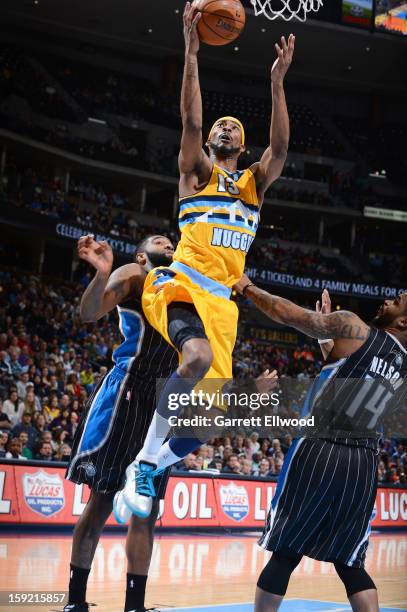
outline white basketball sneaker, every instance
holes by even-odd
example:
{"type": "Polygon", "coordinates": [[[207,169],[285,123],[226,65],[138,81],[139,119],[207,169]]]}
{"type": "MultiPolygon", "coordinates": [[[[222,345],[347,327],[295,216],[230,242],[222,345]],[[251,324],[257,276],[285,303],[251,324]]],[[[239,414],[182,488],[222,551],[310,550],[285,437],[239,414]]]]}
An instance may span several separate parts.
{"type": "Polygon", "coordinates": [[[113,504],[113,513],[116,520],[118,524],[127,524],[130,519],[132,515],[132,512],[125,502],[123,494],[123,490],[116,492],[114,497],[113,504]]]}
{"type": "Polygon", "coordinates": [[[141,518],[147,518],[151,514],[153,499],[156,495],[154,484],[154,478],[159,471],[154,464],[142,461],[137,464],[133,463],[126,469],[126,483],[123,492],[123,499],[132,513],[141,518]]]}

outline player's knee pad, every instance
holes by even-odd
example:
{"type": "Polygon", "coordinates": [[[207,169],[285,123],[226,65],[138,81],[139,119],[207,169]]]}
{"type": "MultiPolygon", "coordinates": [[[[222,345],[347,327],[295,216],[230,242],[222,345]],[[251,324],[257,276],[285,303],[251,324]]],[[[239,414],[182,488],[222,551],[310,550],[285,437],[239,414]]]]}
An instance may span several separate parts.
{"type": "Polygon", "coordinates": [[[365,590],[376,589],[376,586],[371,578],[363,568],[350,567],[344,564],[339,563],[335,563],[335,568],[338,575],[345,587],[348,598],[357,593],[365,590]]]}
{"type": "Polygon", "coordinates": [[[204,326],[195,308],[192,304],[179,302],[173,302],[168,307],[168,333],[171,341],[177,350],[181,352],[183,346],[186,341],[194,338],[207,339],[204,326]]]}
{"type": "Polygon", "coordinates": [[[258,579],[257,586],[264,591],[280,596],[284,596],[287,590],[288,584],[292,573],[301,560],[302,556],[300,555],[294,555],[289,557],[281,553],[275,552],[264,568],[258,579]]]}

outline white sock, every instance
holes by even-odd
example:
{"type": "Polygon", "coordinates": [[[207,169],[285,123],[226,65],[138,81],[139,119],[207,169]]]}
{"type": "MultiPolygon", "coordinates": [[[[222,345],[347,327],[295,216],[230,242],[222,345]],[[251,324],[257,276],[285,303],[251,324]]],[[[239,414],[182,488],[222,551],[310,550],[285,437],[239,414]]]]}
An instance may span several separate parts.
{"type": "Polygon", "coordinates": [[[146,461],[157,465],[158,461],[158,454],[169,432],[171,427],[166,419],[161,416],[156,412],[155,412],[147,433],[143,446],[136,458],[136,461],[146,461]]]}
{"type": "Polygon", "coordinates": [[[160,469],[163,469],[175,464],[183,458],[175,454],[171,449],[168,441],[162,445],[159,451],[157,459],[157,464],[160,469]]]}

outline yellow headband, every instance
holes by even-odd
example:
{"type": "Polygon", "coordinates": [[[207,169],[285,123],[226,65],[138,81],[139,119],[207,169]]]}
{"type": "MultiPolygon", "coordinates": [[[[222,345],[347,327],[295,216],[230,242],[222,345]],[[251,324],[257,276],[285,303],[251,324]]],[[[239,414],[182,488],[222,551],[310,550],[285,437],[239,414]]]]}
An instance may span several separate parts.
{"type": "Polygon", "coordinates": [[[212,132],[216,125],[219,121],[225,121],[227,120],[232,122],[236,124],[240,127],[242,136],[242,143],[244,146],[245,142],[245,131],[243,125],[240,120],[234,117],[230,116],[225,116],[216,120],[212,126],[210,131],[209,133],[208,140],[210,139],[212,132]]]}

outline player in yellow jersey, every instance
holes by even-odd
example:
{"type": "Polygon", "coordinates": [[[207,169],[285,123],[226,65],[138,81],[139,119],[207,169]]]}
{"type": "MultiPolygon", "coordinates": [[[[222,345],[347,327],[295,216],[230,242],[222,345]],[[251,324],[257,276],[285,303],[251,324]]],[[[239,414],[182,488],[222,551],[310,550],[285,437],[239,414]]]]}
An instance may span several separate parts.
{"type": "Polygon", "coordinates": [[[153,477],[157,469],[174,463],[201,444],[200,440],[174,438],[163,444],[170,428],[167,417],[179,414],[184,406],[169,411],[168,400],[172,394],[190,394],[196,383],[206,377],[226,380],[232,378],[232,353],[237,333],[238,310],[235,303],[230,300],[231,288],[242,276],[247,252],[255,236],[259,220],[259,214],[265,192],[281,174],[286,158],[289,140],[289,121],[283,85],[283,80],[293,57],[295,38],[291,34],[287,43],[283,36],[280,45],[275,45],[278,56],[271,69],[271,83],[273,106],[270,130],[270,144],[259,161],[243,171],[237,170],[238,158],[245,150],[245,134],[243,125],[238,119],[229,116],[218,119],[211,128],[206,143],[209,155],[203,150],[202,131],[202,101],[199,81],[197,56],[199,48],[197,25],[201,15],[187,2],[184,13],[185,62],[181,95],[181,112],[183,127],[179,160],[180,180],[179,184],[180,206],[179,223],[182,236],[170,267],[154,269],[146,279],[142,301],[144,313],[149,322],[180,353],[180,365],[162,391],[155,416],[148,431],[143,448],[138,455],[136,471],[130,467],[124,495],[127,504],[139,517],[150,514],[151,498],[154,494],[153,477]]]}

